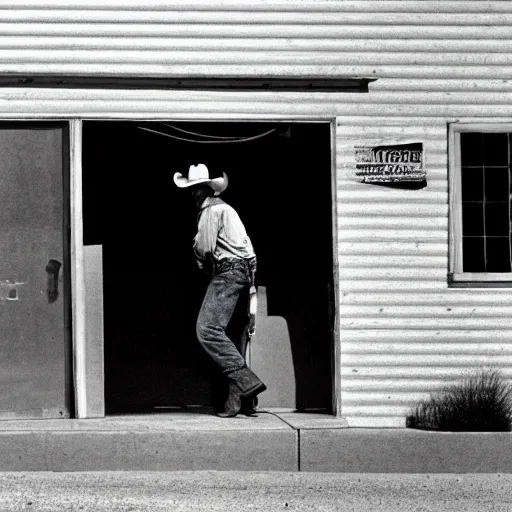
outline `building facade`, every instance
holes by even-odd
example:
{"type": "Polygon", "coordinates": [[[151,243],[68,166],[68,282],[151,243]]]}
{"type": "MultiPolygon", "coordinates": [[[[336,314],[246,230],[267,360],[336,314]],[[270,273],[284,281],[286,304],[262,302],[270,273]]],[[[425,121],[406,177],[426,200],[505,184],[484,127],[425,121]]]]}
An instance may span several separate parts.
{"type": "MultiPolygon", "coordinates": [[[[101,255],[83,242],[83,137],[88,121],[163,123],[284,123],[294,128],[294,124],[325,123],[330,127],[332,267],[333,284],[332,413],[345,417],[350,426],[403,427],[408,410],[419,400],[474,369],[496,364],[507,378],[512,378],[510,181],[512,117],[512,4],[500,1],[396,0],[181,1],[67,2],[55,0],[44,5],[31,1],[0,2],[0,107],[4,184],[4,251],[11,256],[0,277],[4,326],[7,396],[2,407],[5,416],[100,416],[104,413],[101,321],[102,307],[101,255]],[[265,90],[264,80],[277,84],[292,78],[299,84],[287,90],[265,90]],[[236,80],[256,79],[256,86],[241,91],[236,80]],[[196,86],[179,88],[180,80],[197,80],[196,86]],[[214,79],[226,80],[224,89],[212,87],[214,79]],[[318,86],[320,80],[336,85],[329,91],[318,86]],[[50,241],[39,250],[33,239],[50,241]],[[36,367],[43,371],[39,381],[33,375],[36,367]],[[58,281],[65,291],[55,296],[58,281]],[[48,346],[56,338],[69,340],[48,346]]],[[[315,180],[315,168],[311,168],[307,179],[315,180]]]]}

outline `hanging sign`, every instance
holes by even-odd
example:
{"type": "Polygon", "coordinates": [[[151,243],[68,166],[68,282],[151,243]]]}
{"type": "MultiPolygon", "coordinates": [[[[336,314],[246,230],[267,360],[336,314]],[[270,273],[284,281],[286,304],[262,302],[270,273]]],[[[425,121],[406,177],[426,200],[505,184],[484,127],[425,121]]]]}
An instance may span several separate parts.
{"type": "Polygon", "coordinates": [[[423,144],[419,142],[414,143],[372,146],[363,146],[355,147],[356,169],[356,174],[366,183],[422,182],[426,181],[426,174],[423,163],[423,144]]]}

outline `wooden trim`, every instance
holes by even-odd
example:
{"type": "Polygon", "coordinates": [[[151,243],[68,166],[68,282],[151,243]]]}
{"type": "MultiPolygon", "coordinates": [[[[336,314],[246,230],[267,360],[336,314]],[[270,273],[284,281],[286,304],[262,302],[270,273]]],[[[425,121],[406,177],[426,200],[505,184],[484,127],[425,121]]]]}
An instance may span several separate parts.
{"type": "MultiPolygon", "coordinates": [[[[85,259],[83,243],[82,136],[83,120],[72,120],[70,124],[71,198],[71,249],[72,295],[73,351],[73,369],[75,396],[75,409],[77,418],[85,418],[101,416],[101,412],[96,415],[92,409],[92,404],[96,401],[99,412],[104,405],[104,396],[89,396],[89,374],[87,362],[87,325],[85,259]]],[[[337,134],[336,120],[329,118],[319,122],[330,122],[331,128],[331,183],[332,205],[333,267],[334,303],[334,326],[332,355],[333,359],[332,392],[332,411],[337,417],[341,417],[341,348],[339,312],[340,311],[339,272],[337,226],[338,213],[337,202],[337,164],[336,160],[337,134]]],[[[288,117],[285,121],[292,123],[301,121],[288,117]]],[[[248,122],[264,122],[264,120],[248,118],[248,122]]],[[[225,121],[240,121],[231,118],[225,121]]],[[[220,120],[213,116],[211,120],[220,120]]]]}
{"type": "Polygon", "coordinates": [[[77,418],[87,418],[86,366],[85,354],[86,346],[85,290],[85,278],[83,244],[83,214],[82,191],[82,120],[71,120],[70,125],[70,180],[71,238],[71,285],[72,307],[73,369],[75,397],[75,410],[77,418]]]}
{"type": "Polygon", "coordinates": [[[462,195],[461,172],[461,154],[460,133],[467,132],[484,132],[488,133],[512,131],[512,123],[450,123],[448,137],[449,145],[449,239],[449,285],[455,287],[490,287],[497,286],[501,287],[512,286],[512,273],[479,273],[463,272],[462,245],[462,195]]]}
{"type": "Polygon", "coordinates": [[[462,272],[462,207],[460,153],[460,134],[450,126],[449,137],[449,210],[450,221],[449,224],[449,239],[450,243],[449,266],[450,273],[457,273],[462,272]]]}
{"type": "Polygon", "coordinates": [[[455,122],[450,124],[450,130],[455,133],[468,132],[484,132],[488,133],[499,132],[505,132],[503,131],[512,132],[512,123],[481,123],[475,122],[461,123],[455,122]]]}
{"type": "Polygon", "coordinates": [[[503,289],[508,288],[506,289],[512,288],[512,281],[503,282],[497,281],[451,281],[450,284],[450,288],[454,289],[459,288],[469,289],[470,288],[474,289],[474,288],[497,289],[501,288],[503,289]]]}
{"type": "Polygon", "coordinates": [[[510,282],[512,286],[512,273],[474,273],[468,272],[466,273],[454,273],[452,277],[453,281],[473,282],[477,281],[486,282],[510,282]]]}
{"type": "Polygon", "coordinates": [[[331,183],[332,205],[333,256],[334,312],[334,324],[332,344],[333,344],[333,370],[332,381],[333,392],[332,404],[333,414],[337,417],[341,417],[342,412],[341,393],[341,346],[340,323],[339,315],[340,313],[340,289],[339,284],[340,280],[338,244],[338,222],[337,171],[337,117],[331,123],[331,183]]]}
{"type": "Polygon", "coordinates": [[[68,417],[74,417],[75,413],[74,406],[74,395],[73,349],[72,344],[73,335],[72,324],[71,265],[71,220],[70,199],[71,195],[70,190],[71,163],[70,144],[70,123],[67,121],[60,126],[63,126],[62,149],[63,173],[63,238],[64,244],[63,287],[65,301],[64,314],[65,333],[66,339],[65,347],[66,375],[66,404],[69,411],[68,417]]]}

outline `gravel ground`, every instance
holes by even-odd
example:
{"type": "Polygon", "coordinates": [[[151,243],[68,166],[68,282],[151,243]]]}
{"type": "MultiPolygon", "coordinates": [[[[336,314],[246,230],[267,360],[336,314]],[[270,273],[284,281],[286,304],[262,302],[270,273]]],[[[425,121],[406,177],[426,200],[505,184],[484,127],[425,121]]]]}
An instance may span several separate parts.
{"type": "Polygon", "coordinates": [[[196,471],[192,472],[101,472],[79,473],[0,473],[0,511],[122,511],[223,511],[331,511],[372,512],[391,511],[395,512],[444,511],[512,511],[512,475],[496,474],[457,475],[453,474],[352,474],[328,473],[237,472],[196,471]]]}

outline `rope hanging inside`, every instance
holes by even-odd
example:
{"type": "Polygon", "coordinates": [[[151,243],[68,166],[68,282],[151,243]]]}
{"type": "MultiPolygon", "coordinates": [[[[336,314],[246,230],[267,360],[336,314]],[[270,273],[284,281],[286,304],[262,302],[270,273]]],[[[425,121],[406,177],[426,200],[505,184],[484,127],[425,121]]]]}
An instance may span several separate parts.
{"type": "Polygon", "coordinates": [[[136,127],[139,129],[178,140],[185,142],[195,143],[200,144],[209,144],[232,143],[237,143],[246,142],[259,139],[268,135],[277,131],[273,129],[255,136],[236,139],[222,140],[205,140],[205,141],[189,139],[161,132],[149,128],[141,127],[136,127]]]}
{"type": "Polygon", "coordinates": [[[240,139],[243,137],[233,136],[224,136],[226,137],[198,133],[186,130],[183,129],[166,123],[162,123],[163,125],[180,132],[183,133],[200,137],[213,139],[220,140],[233,140],[240,139]]]}

